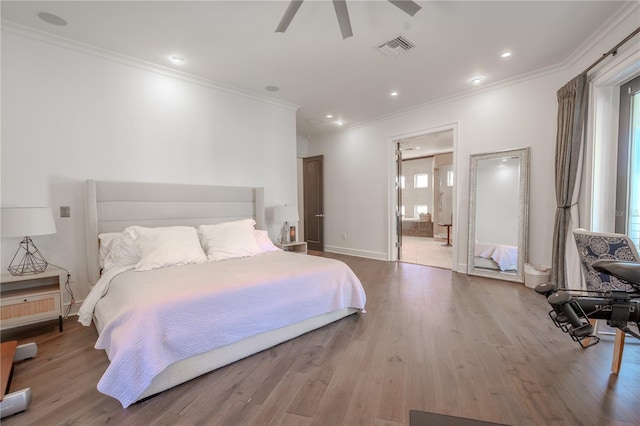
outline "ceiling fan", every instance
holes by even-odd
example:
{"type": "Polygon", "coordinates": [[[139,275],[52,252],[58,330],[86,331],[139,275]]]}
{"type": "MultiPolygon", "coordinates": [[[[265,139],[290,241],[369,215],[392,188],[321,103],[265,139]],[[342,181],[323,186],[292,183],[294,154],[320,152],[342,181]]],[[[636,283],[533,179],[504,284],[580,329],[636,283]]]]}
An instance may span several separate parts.
{"type": "MultiPolygon", "coordinates": [[[[352,30],[347,7],[346,0],[332,0],[343,39],[353,36],[352,30]]],[[[275,31],[284,33],[287,29],[304,0],[291,0],[288,7],[275,31]]],[[[411,16],[413,16],[422,8],[417,3],[411,0],[387,0],[392,4],[411,16]]]]}

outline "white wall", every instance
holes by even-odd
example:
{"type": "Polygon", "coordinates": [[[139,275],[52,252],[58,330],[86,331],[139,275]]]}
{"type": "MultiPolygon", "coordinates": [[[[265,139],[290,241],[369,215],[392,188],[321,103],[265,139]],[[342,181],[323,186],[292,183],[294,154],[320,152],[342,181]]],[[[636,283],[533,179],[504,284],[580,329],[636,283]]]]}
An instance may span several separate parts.
{"type": "Polygon", "coordinates": [[[389,252],[390,190],[393,179],[391,141],[399,135],[420,132],[454,123],[458,125],[458,141],[454,158],[456,177],[456,196],[454,203],[453,239],[458,261],[457,270],[466,271],[468,223],[468,205],[469,155],[530,146],[532,170],[530,232],[530,259],[537,263],[548,263],[550,257],[551,237],[555,204],[553,190],[554,174],[553,170],[556,114],[556,91],[566,79],[562,73],[556,72],[505,87],[500,87],[448,102],[416,109],[394,117],[340,133],[311,139],[308,150],[314,155],[321,154],[325,155],[325,239],[327,249],[336,251],[386,259],[392,256],[389,252]],[[346,231],[350,237],[347,241],[341,240],[340,235],[346,231]]]}
{"type": "MultiPolygon", "coordinates": [[[[82,300],[88,291],[84,225],[84,183],[86,179],[247,186],[264,186],[266,206],[297,203],[295,110],[292,106],[270,102],[146,69],[134,63],[124,63],[2,29],[2,121],[1,198],[3,206],[51,206],[56,214],[61,206],[71,206],[71,218],[55,217],[58,234],[33,238],[48,261],[71,270],[73,288],[77,300],[82,300]]],[[[8,265],[20,239],[2,238],[2,269],[8,265]]],[[[270,229],[273,238],[277,233],[278,225],[271,224],[270,229]]]]}

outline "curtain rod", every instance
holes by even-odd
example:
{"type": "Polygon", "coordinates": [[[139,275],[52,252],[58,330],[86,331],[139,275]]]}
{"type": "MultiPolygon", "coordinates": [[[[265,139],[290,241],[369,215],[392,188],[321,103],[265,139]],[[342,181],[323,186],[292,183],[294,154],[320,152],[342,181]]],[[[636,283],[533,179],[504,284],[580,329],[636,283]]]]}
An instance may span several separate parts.
{"type": "Polygon", "coordinates": [[[582,73],[586,73],[589,71],[603,60],[609,56],[615,56],[617,53],[617,49],[623,45],[632,38],[640,32],[640,27],[639,27],[629,35],[610,50],[604,54],[597,60],[586,69],[582,73]]]}

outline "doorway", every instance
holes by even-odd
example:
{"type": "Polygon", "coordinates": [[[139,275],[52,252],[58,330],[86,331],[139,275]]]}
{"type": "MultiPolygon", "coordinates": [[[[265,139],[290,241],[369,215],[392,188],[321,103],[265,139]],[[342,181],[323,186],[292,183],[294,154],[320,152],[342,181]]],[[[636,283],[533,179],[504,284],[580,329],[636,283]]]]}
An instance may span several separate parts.
{"type": "Polygon", "coordinates": [[[440,131],[398,140],[396,141],[397,181],[397,216],[398,260],[405,262],[449,269],[453,269],[453,250],[451,236],[454,180],[453,155],[453,129],[440,131]]]}

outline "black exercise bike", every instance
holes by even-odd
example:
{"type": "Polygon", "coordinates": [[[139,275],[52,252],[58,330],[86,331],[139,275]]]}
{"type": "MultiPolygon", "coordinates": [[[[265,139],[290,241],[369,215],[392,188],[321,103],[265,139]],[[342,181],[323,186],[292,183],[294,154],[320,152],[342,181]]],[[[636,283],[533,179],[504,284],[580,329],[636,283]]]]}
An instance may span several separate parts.
{"type": "Polygon", "coordinates": [[[543,283],[535,287],[536,292],[545,296],[552,307],[549,315],[556,326],[569,335],[584,348],[599,343],[599,338],[594,335],[594,327],[588,320],[602,319],[607,321],[608,326],[617,328],[640,340],[640,263],[611,260],[597,260],[592,265],[595,270],[613,276],[630,285],[632,290],[628,291],[620,290],[613,290],[604,292],[563,289],[557,289],[554,283],[543,283]],[[628,326],[634,323],[639,332],[634,331],[628,326]]]}

